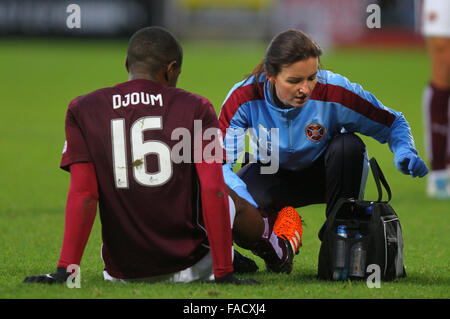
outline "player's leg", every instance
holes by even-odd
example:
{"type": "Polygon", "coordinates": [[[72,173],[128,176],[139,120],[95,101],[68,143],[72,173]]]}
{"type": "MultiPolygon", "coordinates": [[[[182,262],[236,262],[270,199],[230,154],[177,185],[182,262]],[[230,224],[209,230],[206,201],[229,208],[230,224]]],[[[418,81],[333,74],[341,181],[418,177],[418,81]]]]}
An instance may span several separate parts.
{"type": "Polygon", "coordinates": [[[431,197],[444,199],[450,197],[450,123],[449,125],[450,109],[450,38],[431,37],[427,39],[427,45],[431,61],[431,76],[430,83],[425,89],[423,97],[423,105],[424,111],[427,154],[431,165],[431,169],[427,179],[427,194],[431,197]]]}
{"type": "Polygon", "coordinates": [[[253,163],[248,165],[238,173],[243,180],[247,184],[247,188],[259,205],[258,209],[239,197],[231,191],[232,196],[237,197],[236,202],[237,211],[233,234],[237,244],[245,248],[250,250],[265,261],[267,268],[272,271],[289,273],[292,269],[293,257],[298,251],[301,241],[302,227],[300,218],[297,212],[293,209],[287,209],[278,214],[280,209],[284,208],[287,201],[283,196],[285,195],[279,188],[282,183],[283,176],[279,176],[279,173],[268,175],[260,174],[261,163],[253,163]],[[241,235],[236,232],[238,230],[244,235],[241,235]],[[255,225],[257,225],[257,231],[255,231],[255,225]]]}
{"type": "MultiPolygon", "coordinates": [[[[239,246],[246,249],[250,249],[255,242],[257,242],[262,235],[264,230],[264,223],[260,214],[256,208],[240,197],[232,190],[228,188],[230,206],[234,206],[230,210],[230,215],[234,213],[234,217],[232,220],[232,225],[233,241],[239,246]]],[[[235,273],[249,273],[256,272],[259,268],[254,261],[246,257],[234,248],[233,255],[233,264],[235,273]]]]}
{"type": "Polygon", "coordinates": [[[238,196],[232,189],[228,188],[228,192],[236,209],[236,212],[233,225],[233,239],[236,244],[245,249],[250,249],[259,239],[263,235],[265,227],[264,221],[259,210],[244,199],[238,196]]]}

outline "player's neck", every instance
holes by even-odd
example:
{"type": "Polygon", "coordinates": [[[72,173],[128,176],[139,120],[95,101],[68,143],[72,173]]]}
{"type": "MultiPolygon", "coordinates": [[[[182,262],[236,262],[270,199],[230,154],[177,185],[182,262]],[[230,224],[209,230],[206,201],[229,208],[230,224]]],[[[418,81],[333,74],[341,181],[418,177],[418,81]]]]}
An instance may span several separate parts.
{"type": "Polygon", "coordinates": [[[161,84],[163,84],[158,79],[148,74],[144,73],[135,73],[131,74],[130,72],[128,80],[129,81],[141,79],[148,80],[161,84]]]}
{"type": "Polygon", "coordinates": [[[148,74],[141,73],[137,73],[133,74],[130,73],[128,79],[130,82],[131,80],[144,79],[154,81],[156,82],[156,79],[148,74]]]}

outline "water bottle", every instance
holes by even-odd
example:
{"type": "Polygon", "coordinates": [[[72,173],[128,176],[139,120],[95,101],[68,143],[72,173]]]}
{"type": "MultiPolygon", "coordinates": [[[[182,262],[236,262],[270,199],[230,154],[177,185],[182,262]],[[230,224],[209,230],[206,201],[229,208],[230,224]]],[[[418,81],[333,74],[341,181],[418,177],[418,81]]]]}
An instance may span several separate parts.
{"type": "MultiPolygon", "coordinates": [[[[366,261],[366,251],[363,246],[363,243],[360,241],[355,243],[352,247],[350,254],[350,271],[349,276],[355,278],[364,278],[365,273],[366,261]]],[[[363,237],[361,234],[357,234],[356,236],[355,234],[355,239],[359,239],[363,237]]]]}
{"type": "MultiPolygon", "coordinates": [[[[347,274],[348,272],[345,266],[346,266],[345,259],[346,259],[345,248],[345,241],[337,238],[336,243],[336,251],[335,270],[333,274],[333,279],[336,280],[346,280],[347,278],[347,274]]],[[[337,235],[343,238],[347,238],[347,229],[346,225],[339,225],[337,228],[337,235]]]]}

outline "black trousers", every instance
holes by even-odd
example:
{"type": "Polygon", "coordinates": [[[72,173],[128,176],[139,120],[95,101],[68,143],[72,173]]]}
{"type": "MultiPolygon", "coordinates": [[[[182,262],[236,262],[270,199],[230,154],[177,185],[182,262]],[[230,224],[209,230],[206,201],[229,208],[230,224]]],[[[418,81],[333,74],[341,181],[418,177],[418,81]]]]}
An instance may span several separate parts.
{"type": "Polygon", "coordinates": [[[340,197],[353,198],[363,198],[369,167],[366,148],[362,140],[353,133],[342,133],[333,138],[324,154],[314,162],[306,169],[295,171],[280,169],[274,174],[261,174],[260,169],[263,164],[259,163],[249,163],[239,170],[238,175],[246,184],[249,192],[261,209],[270,214],[275,213],[287,206],[292,206],[296,208],[312,204],[327,203],[326,216],[330,213],[333,206],[340,197]]]}

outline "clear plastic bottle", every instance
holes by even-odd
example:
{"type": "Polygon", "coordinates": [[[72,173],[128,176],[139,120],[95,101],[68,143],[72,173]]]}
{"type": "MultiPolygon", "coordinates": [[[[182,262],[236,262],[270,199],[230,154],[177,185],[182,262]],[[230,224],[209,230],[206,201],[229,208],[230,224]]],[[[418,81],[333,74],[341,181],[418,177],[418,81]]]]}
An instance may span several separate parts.
{"type": "MultiPolygon", "coordinates": [[[[346,267],[346,262],[345,241],[337,238],[336,243],[336,249],[335,269],[333,275],[333,280],[346,280],[347,278],[348,271],[346,267]]],[[[347,238],[348,237],[347,233],[347,229],[346,225],[339,225],[337,228],[337,235],[343,238],[347,238]]]]}
{"type": "MultiPolygon", "coordinates": [[[[353,244],[350,254],[350,271],[349,276],[353,278],[364,278],[365,274],[366,260],[366,251],[364,248],[362,241],[360,241],[353,244]]],[[[355,239],[359,239],[363,237],[362,234],[355,235],[355,239]]]]}

